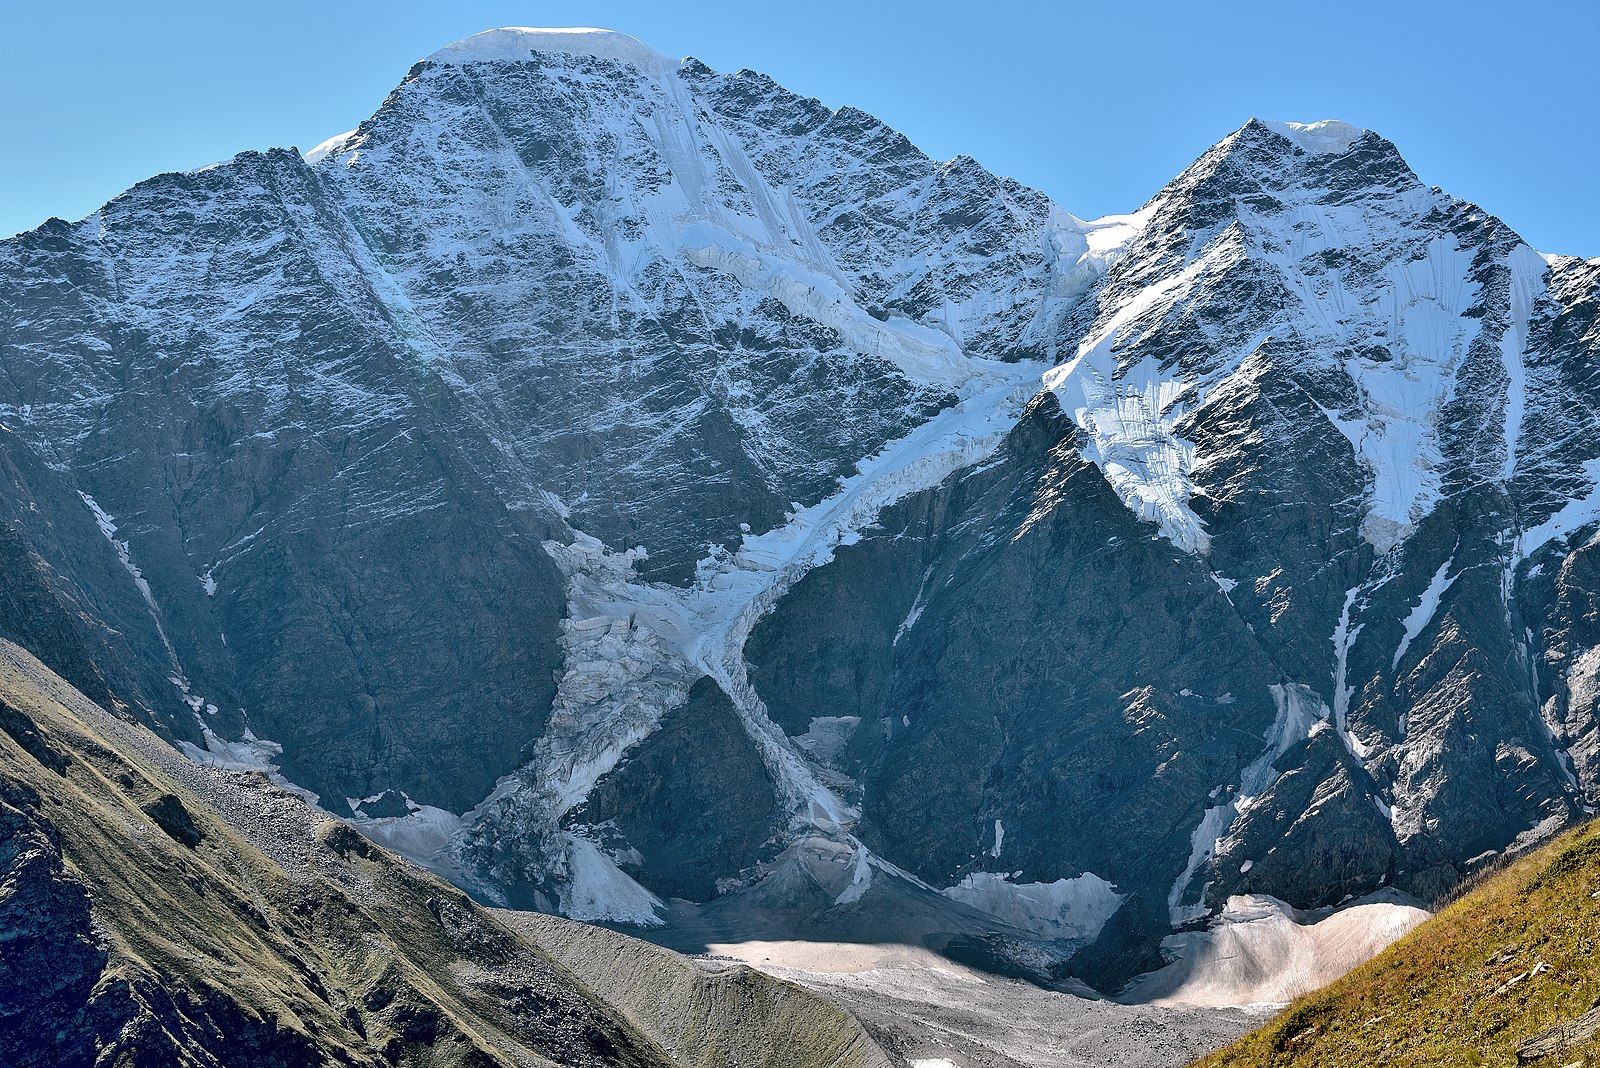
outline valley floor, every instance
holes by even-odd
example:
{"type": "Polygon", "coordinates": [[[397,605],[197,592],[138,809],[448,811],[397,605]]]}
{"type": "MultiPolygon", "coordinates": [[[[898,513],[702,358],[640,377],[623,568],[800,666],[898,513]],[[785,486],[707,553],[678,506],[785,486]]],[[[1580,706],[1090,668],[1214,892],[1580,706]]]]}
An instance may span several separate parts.
{"type": "Polygon", "coordinates": [[[1267,1010],[1131,1005],[1044,989],[1028,982],[978,972],[919,947],[785,941],[715,945],[711,954],[738,958],[767,974],[805,986],[849,1011],[893,1060],[910,1068],[1070,1068],[1089,1065],[1122,1068],[1160,1068],[1183,1065],[1260,1025],[1269,1015],[1267,1010]]]}

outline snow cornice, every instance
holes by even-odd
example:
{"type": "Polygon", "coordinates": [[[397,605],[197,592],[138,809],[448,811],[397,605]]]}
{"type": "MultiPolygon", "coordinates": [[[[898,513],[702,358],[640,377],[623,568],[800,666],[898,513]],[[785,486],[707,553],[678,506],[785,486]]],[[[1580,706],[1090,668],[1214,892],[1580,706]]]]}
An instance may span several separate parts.
{"type": "Polygon", "coordinates": [[[528,60],[533,53],[554,53],[592,57],[631,66],[649,75],[659,77],[677,66],[677,62],[666,57],[635,38],[615,31],[587,27],[553,28],[504,27],[485,31],[447,45],[428,56],[425,62],[446,65],[462,65],[484,62],[518,62],[528,60]]]}
{"type": "Polygon", "coordinates": [[[1338,120],[1326,119],[1311,123],[1303,123],[1257,119],[1262,126],[1292,142],[1304,151],[1313,154],[1342,154],[1370,131],[1338,120]]]}

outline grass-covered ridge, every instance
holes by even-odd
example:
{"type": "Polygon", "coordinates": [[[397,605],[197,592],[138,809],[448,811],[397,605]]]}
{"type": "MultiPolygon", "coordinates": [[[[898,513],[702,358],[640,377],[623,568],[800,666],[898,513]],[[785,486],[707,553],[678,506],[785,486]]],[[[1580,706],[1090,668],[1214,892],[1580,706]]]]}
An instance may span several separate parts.
{"type": "Polygon", "coordinates": [[[288,1068],[316,1065],[512,1068],[629,1066],[642,1068],[887,1068],[881,1053],[854,1021],[804,990],[749,971],[717,977],[678,955],[565,920],[513,927],[434,876],[420,871],[256,773],[197,768],[146,730],[114,719],[18,647],[0,640],[0,1063],[11,1068],[288,1068]],[[696,1027],[675,1027],[671,1007],[650,1004],[664,991],[698,994],[696,1027]],[[611,966],[590,980],[577,973],[603,950],[611,966]],[[749,996],[713,996],[730,983],[749,996]]]}
{"type": "Polygon", "coordinates": [[[1558,1043],[1542,1056],[1518,1053],[1531,1038],[1553,1027],[1571,1024],[1600,1002],[1600,820],[1573,829],[1493,875],[1377,957],[1326,988],[1298,999],[1265,1026],[1196,1064],[1204,1068],[1413,1066],[1600,1065],[1600,1042],[1592,1038],[1558,1043]]]}

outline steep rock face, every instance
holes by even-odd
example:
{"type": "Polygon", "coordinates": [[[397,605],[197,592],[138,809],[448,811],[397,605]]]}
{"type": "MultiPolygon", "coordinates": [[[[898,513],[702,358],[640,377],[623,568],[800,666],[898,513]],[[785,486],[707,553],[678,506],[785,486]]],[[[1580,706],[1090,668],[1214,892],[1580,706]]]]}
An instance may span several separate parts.
{"type": "MultiPolygon", "coordinates": [[[[1085,311],[1084,341],[1045,381],[1070,415],[1045,434],[1052,465],[1024,462],[1025,420],[993,466],[884,514],[878,531],[799,584],[751,636],[752,677],[779,721],[798,736],[811,716],[849,714],[872,726],[854,756],[865,783],[864,840],[938,886],[986,869],[1028,884],[1094,871],[1130,895],[1109,931],[1151,931],[1204,914],[1234,892],[1268,893],[1314,908],[1389,882],[1431,898],[1492,851],[1572,817],[1581,799],[1537,707],[1582,737],[1588,722],[1534,688],[1525,618],[1583,611],[1520,585],[1541,572],[1525,558],[1591,520],[1583,473],[1594,444],[1575,429],[1592,417],[1593,310],[1577,264],[1546,265],[1493,218],[1420,185],[1386,141],[1351,129],[1339,151],[1303,148],[1301,128],[1252,123],[1205,156],[1139,213],[1140,229],[1085,311]],[[1201,719],[1210,737],[1184,730],[1168,701],[1226,693],[1234,703],[1201,719]],[[996,707],[1030,720],[1082,764],[1056,764],[996,707]],[[1028,567],[992,585],[983,580],[985,539],[1028,567]],[[970,503],[975,489],[1015,466],[1013,497],[970,503]],[[1132,754],[1162,729],[1173,733],[1142,769],[1132,754]],[[1088,529],[1098,552],[1084,560],[1061,542],[1088,529]],[[1205,591],[1222,612],[1207,615],[1181,599],[1183,590],[1205,591]],[[1170,559],[1136,564],[1158,531],[1170,559]],[[1059,797],[1088,774],[1104,779],[1082,797],[1059,797]],[[1145,791],[1122,796],[1113,780],[1124,772],[1145,791]],[[1099,494],[1108,501],[1093,518],[1074,516],[1099,494]]],[[[1107,975],[1103,949],[1083,966],[1107,975]]]]}
{"type": "Polygon", "coordinates": [[[472,447],[456,406],[434,372],[413,359],[352,259],[349,231],[298,156],[278,150],[192,174],[155,178],[108,205],[94,221],[71,230],[54,223],[7,245],[7,370],[15,392],[16,433],[82,497],[44,514],[64,544],[33,543],[60,570],[83,576],[82,557],[95,561],[97,596],[121,602],[104,617],[122,629],[141,657],[178,683],[153,686],[146,696],[181,736],[199,738],[201,725],[233,738],[247,728],[284,741],[286,768],[331,801],[402,784],[430,802],[465,807],[488,790],[497,768],[513,766],[550,695],[561,581],[526,522],[510,512],[463,457],[472,447]],[[89,308],[62,308],[37,294],[65,278],[89,308]]]}
{"type": "Polygon", "coordinates": [[[0,533],[0,596],[5,602],[0,616],[0,636],[26,646],[81,689],[112,709],[136,709],[179,737],[198,738],[192,718],[168,680],[170,658],[148,626],[149,609],[129,573],[68,480],[47,466],[10,429],[0,430],[0,474],[6,490],[0,496],[5,528],[0,533]]]}
{"type": "MultiPolygon", "coordinates": [[[[1373,777],[1375,800],[1403,850],[1401,884],[1426,896],[1437,892],[1482,851],[1572,810],[1572,793],[1535,714],[1510,603],[1519,563],[1518,534],[1546,518],[1548,483],[1580,471],[1588,444],[1549,448],[1533,428],[1593,406],[1586,394],[1559,401],[1527,371],[1558,308],[1546,291],[1546,264],[1495,219],[1419,184],[1389,145],[1370,133],[1349,130],[1341,148],[1304,144],[1306,130],[1252,123],[1207,155],[1153,202],[1152,220],[1110,277],[1101,302],[1134,279],[1148,292],[1167,284],[1138,261],[1211,271],[1226,299],[1206,301],[1208,283],[1178,279],[1176,302],[1163,291],[1138,335],[1117,342],[1117,368],[1137,380],[1146,350],[1192,394],[1177,430],[1192,443],[1193,512],[1203,520],[1209,556],[1240,612],[1269,646],[1283,676],[1314,691],[1351,756],[1373,777]]],[[[1240,823],[1285,820],[1272,804],[1256,804],[1240,823]]],[[[1349,767],[1324,783],[1336,795],[1349,767]]]]}
{"type": "Polygon", "coordinates": [[[1421,184],[1388,141],[1344,124],[1250,123],[1215,146],[1136,214],[1087,223],[964,157],[939,164],[871,116],[796,96],[757,73],[722,74],[601,31],[499,30],[454,44],[416,65],[369,121],[305,154],[275,150],[145,182],[77,225],[55,221],[0,245],[0,558],[0,626],[86,690],[216,762],[272,764],[367,831],[493,899],[621,922],[659,923],[664,898],[776,894],[865,909],[878,879],[1005,917],[1081,973],[1112,982],[1153,961],[1161,936],[1247,891],[1321,907],[1390,883],[1429,898],[1501,849],[1552,830],[1593,800],[1598,744],[1589,534],[1600,514],[1597,262],[1542,258],[1491,215],[1421,184]]]}
{"type": "Polygon", "coordinates": [[[685,702],[665,715],[658,730],[642,741],[614,771],[599,781],[569,822],[588,825],[602,842],[607,824],[614,825],[625,848],[637,853],[622,868],[660,896],[702,901],[716,897],[718,880],[735,878],[762,859],[776,820],[776,799],[768,771],[746,733],[728,696],[707,676],[694,683],[685,702]]]}
{"type": "Polygon", "coordinates": [[[747,72],[724,77],[691,60],[675,66],[647,51],[611,52],[580,40],[499,31],[420,63],[368,123],[315,153],[315,170],[334,193],[431,348],[426,352],[523,475],[524,493],[556,492],[574,524],[617,549],[646,546],[641,575],[683,582],[710,544],[736,545],[741,523],[760,531],[781,523],[791,501],[815,502],[861,458],[930,415],[965,377],[968,357],[1008,357],[1028,343],[1032,319],[1052,305],[1047,285],[1057,253],[1051,208],[1043,198],[965,162],[938,165],[881,123],[851,108],[834,112],[747,72]],[[845,204],[872,219],[869,225],[839,215],[845,204]]]}
{"type": "Polygon", "coordinates": [[[121,559],[132,580],[94,574],[95,595],[130,603],[95,613],[122,632],[159,682],[136,699],[178,736],[201,740],[189,704],[224,738],[250,730],[283,746],[283,767],[333,803],[398,787],[423,803],[462,812],[523,759],[553,700],[562,581],[537,543],[573,524],[621,550],[643,545],[642,574],[684,580],[707,548],[781,523],[792,502],[822,498],[855,462],[930,415],[963,379],[966,357],[948,335],[904,319],[890,288],[915,289],[941,325],[988,338],[978,355],[1013,355],[1045,305],[1059,241],[1044,199],[967,164],[942,167],[860,112],[830,112],[751,75],[722,77],[695,63],[674,68],[644,49],[599,56],[542,37],[505,54],[493,40],[422,62],[363,128],[303,159],[277,150],[147,181],[77,226],[54,221],[7,244],[1,263],[6,426],[88,509],[56,503],[45,519],[73,536],[29,543],[67,577],[121,559]],[[874,240],[833,218],[844,195],[877,219],[874,240]],[[967,245],[976,241],[1008,258],[974,266],[967,245]]]}
{"type": "MultiPolygon", "coordinates": [[[[6,859],[0,881],[0,939],[4,947],[4,1009],[0,1034],[9,1063],[73,1063],[72,1050],[60,1048],[63,1025],[87,1002],[105,964],[106,954],[92,930],[88,895],[80,881],[64,870],[58,841],[49,833],[49,828],[8,802],[0,812],[0,855],[6,859]]],[[[19,797],[26,804],[37,805],[38,797],[19,797]]],[[[8,784],[9,793],[18,789],[8,784]]]]}

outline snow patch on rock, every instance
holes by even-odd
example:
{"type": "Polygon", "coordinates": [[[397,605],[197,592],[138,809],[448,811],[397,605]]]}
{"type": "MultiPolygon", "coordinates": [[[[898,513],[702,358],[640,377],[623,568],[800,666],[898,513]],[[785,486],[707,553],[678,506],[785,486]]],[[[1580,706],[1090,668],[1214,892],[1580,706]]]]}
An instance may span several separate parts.
{"type": "MultiPolygon", "coordinates": [[[[90,510],[102,534],[113,548],[123,568],[131,577],[137,589],[156,621],[158,629],[161,629],[160,612],[149,584],[139,567],[133,562],[129,540],[116,538],[118,527],[114,520],[89,494],[80,491],[79,496],[90,510]]],[[[163,630],[161,636],[170,653],[172,647],[163,630]]]]}
{"type": "Polygon", "coordinates": [[[1169,892],[1168,900],[1170,920],[1174,928],[1204,917],[1210,912],[1204,900],[1209,883],[1204,884],[1193,894],[1189,893],[1194,877],[1205,864],[1222,850],[1222,841],[1238,818],[1253,806],[1278,777],[1274,763],[1294,745],[1310,736],[1319,723],[1325,723],[1330,712],[1319,696],[1306,685],[1295,683],[1270,686],[1276,707],[1275,721],[1266,734],[1267,748],[1241,772],[1238,789],[1221,804],[1207,808],[1191,836],[1191,853],[1187,864],[1169,892]]]}
{"type": "Polygon", "coordinates": [[[1321,988],[1376,955],[1432,915],[1415,902],[1396,894],[1379,894],[1336,911],[1301,913],[1281,900],[1263,895],[1233,896],[1208,930],[1171,934],[1161,944],[1168,966],[1134,980],[1120,1001],[1204,1007],[1277,1007],[1307,991],[1321,988]]]}
{"type": "Polygon", "coordinates": [[[1125,895],[1118,894],[1114,885],[1091,872],[1048,883],[1013,883],[1005,873],[977,872],[967,875],[960,883],[941,891],[944,896],[972,907],[1012,926],[1043,938],[1093,941],[1125,900],[1125,895]]]}
{"type": "Polygon", "coordinates": [[[1359,585],[1347,591],[1340,616],[1332,635],[1335,657],[1333,680],[1333,722],[1341,738],[1352,755],[1364,762],[1370,753],[1370,748],[1355,738],[1348,726],[1348,714],[1354,691],[1348,680],[1348,658],[1350,650],[1365,624],[1351,625],[1352,611],[1365,587],[1359,585]]]}
{"type": "Polygon", "coordinates": [[[1600,458],[1583,461],[1584,474],[1591,481],[1591,487],[1583,496],[1573,498],[1543,523],[1518,535],[1516,550],[1517,560],[1525,559],[1549,542],[1564,539],[1580,529],[1600,519],[1600,458]]]}
{"type": "Polygon", "coordinates": [[[1391,670],[1396,669],[1412,643],[1431,622],[1445,593],[1459,576],[1459,572],[1455,575],[1447,574],[1453,562],[1453,557],[1441,564],[1420,597],[1418,604],[1412,608],[1404,622],[1404,633],[1401,641],[1393,654],[1391,670]]]}

